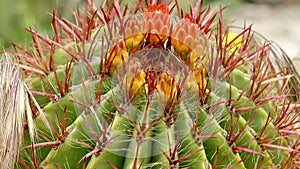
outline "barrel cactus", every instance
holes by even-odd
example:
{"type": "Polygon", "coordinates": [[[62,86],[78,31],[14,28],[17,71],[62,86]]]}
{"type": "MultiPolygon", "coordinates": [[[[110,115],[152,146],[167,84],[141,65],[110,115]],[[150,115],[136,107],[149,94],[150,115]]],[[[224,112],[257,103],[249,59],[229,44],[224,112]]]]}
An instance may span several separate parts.
{"type": "Polygon", "coordinates": [[[222,15],[223,8],[216,10],[204,6],[201,0],[187,5],[180,1],[136,1],[135,5],[108,1],[98,8],[91,1],[85,0],[85,7],[74,13],[74,22],[60,18],[56,11],[52,13],[53,37],[41,35],[36,29],[26,28],[32,35],[31,47],[14,45],[14,51],[8,51],[21,70],[26,88],[29,109],[24,113],[33,118],[32,123],[29,117],[23,120],[23,138],[16,159],[15,168],[86,168],[90,169],[121,168],[194,168],[198,169],[219,168],[251,169],[256,168],[296,168],[300,166],[299,117],[299,76],[291,62],[279,47],[251,30],[251,26],[240,28],[231,27],[223,22],[222,15]]]}

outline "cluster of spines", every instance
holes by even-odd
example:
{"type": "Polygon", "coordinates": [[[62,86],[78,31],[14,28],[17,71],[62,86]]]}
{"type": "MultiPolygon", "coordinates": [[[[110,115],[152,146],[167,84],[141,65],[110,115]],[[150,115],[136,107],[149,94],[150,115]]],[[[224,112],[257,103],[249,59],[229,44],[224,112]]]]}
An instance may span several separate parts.
{"type": "MultiPolygon", "coordinates": [[[[85,163],[92,167],[105,165],[109,168],[118,168],[125,165],[137,168],[148,163],[154,168],[166,165],[172,168],[192,166],[197,167],[227,168],[262,167],[266,166],[283,168],[297,164],[296,157],[299,153],[298,140],[299,134],[295,125],[298,121],[297,104],[290,101],[290,97],[298,98],[287,90],[289,80],[292,75],[283,70],[277,70],[270,66],[269,55],[271,44],[258,45],[254,43],[250,27],[245,29],[230,40],[229,29],[225,29],[221,19],[216,32],[210,30],[210,25],[216,15],[210,16],[209,10],[202,9],[201,1],[199,15],[195,12],[196,8],[191,13],[200,30],[210,38],[215,39],[216,47],[211,51],[215,57],[209,58],[210,62],[206,71],[208,78],[213,77],[211,81],[206,82],[207,78],[200,79],[202,87],[197,87],[196,103],[181,102],[180,91],[176,94],[177,98],[167,93],[173,104],[168,106],[171,113],[167,120],[158,118],[151,122],[148,127],[138,124],[135,119],[125,118],[122,114],[133,113],[130,117],[137,116],[136,112],[144,112],[143,118],[152,111],[147,105],[148,97],[144,96],[121,94],[126,98],[120,102],[133,102],[137,100],[137,104],[141,104],[140,110],[122,111],[123,107],[112,104],[120,89],[113,84],[114,79],[110,75],[114,64],[122,64],[125,59],[123,54],[118,62],[113,59],[105,58],[104,43],[97,44],[96,38],[90,36],[94,28],[109,21],[115,12],[119,17],[123,15],[117,3],[108,11],[102,8],[99,13],[91,3],[87,2],[87,7],[91,7],[92,13],[84,10],[82,19],[79,13],[75,15],[79,24],[73,27],[67,22],[58,18],[57,14],[53,13],[54,41],[43,37],[33,30],[27,29],[32,33],[34,52],[28,52],[15,45],[16,50],[25,52],[14,52],[26,74],[33,77],[27,80],[44,113],[36,115],[35,123],[39,132],[39,143],[29,144],[25,148],[31,158],[34,166],[38,167],[40,158],[45,159],[41,166],[47,165],[59,168],[86,167],[85,163]],[[166,140],[165,145],[169,145],[169,151],[161,150],[161,154],[146,158],[139,159],[139,150],[152,147],[148,144],[141,147],[132,142],[120,145],[109,144],[130,137],[138,143],[141,137],[150,138],[151,132],[158,134],[172,130],[173,137],[166,140]],[[130,155],[124,164],[118,164],[126,155],[116,155],[111,152],[128,147],[138,149],[136,154],[130,155]],[[175,128],[165,129],[165,123],[177,127],[190,127],[192,132],[184,140],[175,128]],[[191,126],[176,120],[181,118],[188,119],[193,111],[199,111],[191,126]],[[123,133],[123,137],[111,136],[110,130],[124,132],[124,128],[138,133],[123,133]],[[214,91],[216,86],[225,84],[225,98],[214,91]],[[93,52],[97,50],[95,44],[100,45],[100,59],[93,61],[93,52]],[[209,127],[215,130],[208,135],[200,134],[209,127]],[[77,152],[66,155],[77,160],[71,161],[65,159],[66,152],[77,152]],[[225,67],[221,75],[217,74],[219,67],[225,67]],[[201,105],[190,111],[186,108],[195,105],[201,105]],[[218,84],[218,79],[227,79],[225,83],[218,84]],[[206,20],[200,20],[203,13],[207,16],[206,20]],[[209,113],[220,108],[220,112],[209,113]],[[182,113],[176,113],[177,109],[181,109],[182,113]],[[74,112],[84,112],[80,116],[74,112]],[[39,155],[34,154],[35,147],[39,155]],[[70,43],[64,39],[72,39],[70,43]],[[292,134],[296,137],[286,137],[292,134]],[[63,64],[63,68],[56,67],[63,64]],[[214,99],[220,101],[212,103],[214,99]],[[195,149],[184,148],[189,146],[195,149]],[[226,105],[225,108],[219,105],[226,105]]],[[[138,36],[129,41],[129,48],[138,48],[143,38],[156,46],[166,40],[158,31],[146,37],[138,36]]],[[[124,45],[111,48],[112,52],[121,53],[124,49],[124,45]]],[[[26,161],[18,161],[24,168],[29,167],[26,161]]],[[[185,19],[179,6],[179,16],[185,19]]],[[[152,146],[159,148],[154,142],[152,146]]],[[[176,41],[173,45],[176,51],[176,41]]]]}

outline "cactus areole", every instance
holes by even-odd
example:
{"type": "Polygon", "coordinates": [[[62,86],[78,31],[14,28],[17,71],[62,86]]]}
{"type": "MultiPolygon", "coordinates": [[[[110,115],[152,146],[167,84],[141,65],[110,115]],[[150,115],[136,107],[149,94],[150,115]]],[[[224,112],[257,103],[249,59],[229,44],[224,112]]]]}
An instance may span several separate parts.
{"type": "Polygon", "coordinates": [[[296,168],[300,166],[299,117],[299,77],[288,58],[280,48],[252,31],[250,27],[236,28],[226,25],[222,19],[223,8],[216,10],[206,7],[199,1],[183,6],[181,1],[134,1],[135,5],[108,1],[97,8],[91,1],[85,0],[85,7],[73,13],[75,18],[73,22],[60,18],[56,11],[52,13],[53,37],[43,36],[35,29],[26,28],[32,35],[31,48],[15,45],[12,54],[17,60],[29,90],[31,111],[35,128],[35,138],[29,138],[28,125],[24,122],[24,136],[16,161],[15,168],[73,169],[78,168],[96,169],[179,168],[212,169],[223,168],[246,169],[296,168]]]}

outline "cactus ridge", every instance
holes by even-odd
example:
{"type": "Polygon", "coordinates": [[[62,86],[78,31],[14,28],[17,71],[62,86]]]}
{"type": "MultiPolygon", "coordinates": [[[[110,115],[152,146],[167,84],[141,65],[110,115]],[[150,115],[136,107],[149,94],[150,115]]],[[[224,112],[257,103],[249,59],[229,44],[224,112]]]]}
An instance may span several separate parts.
{"type": "Polygon", "coordinates": [[[152,3],[139,1],[138,5],[132,9],[124,3],[109,3],[98,9],[90,1],[86,1],[85,10],[74,13],[75,23],[57,17],[57,12],[51,13],[54,38],[43,37],[35,30],[27,28],[32,35],[32,49],[27,50],[15,44],[13,54],[22,69],[25,81],[34,97],[29,101],[34,121],[37,135],[33,144],[25,124],[23,143],[19,151],[16,168],[114,168],[204,168],[235,168],[239,169],[266,168],[296,168],[299,163],[299,95],[298,90],[299,76],[289,60],[276,44],[270,42],[251,30],[251,26],[243,28],[234,28],[223,23],[222,14],[223,8],[215,12],[198,0],[186,11],[178,1],[166,3],[159,1],[152,3]]]}

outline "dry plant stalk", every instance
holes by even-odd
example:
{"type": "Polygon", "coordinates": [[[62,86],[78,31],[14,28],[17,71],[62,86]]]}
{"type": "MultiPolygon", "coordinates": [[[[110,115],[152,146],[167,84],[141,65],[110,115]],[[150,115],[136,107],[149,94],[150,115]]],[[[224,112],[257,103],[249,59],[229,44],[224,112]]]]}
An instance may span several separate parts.
{"type": "MultiPolygon", "coordinates": [[[[27,113],[25,111],[30,111],[28,102],[28,98],[25,85],[24,84],[18,67],[14,64],[6,52],[0,62],[0,110],[0,162],[5,165],[0,165],[0,169],[9,169],[14,167],[19,147],[22,141],[23,137],[23,124],[26,113],[27,114],[31,115],[31,112],[27,113]]],[[[29,117],[30,121],[32,121],[32,117],[29,117]]]]}

